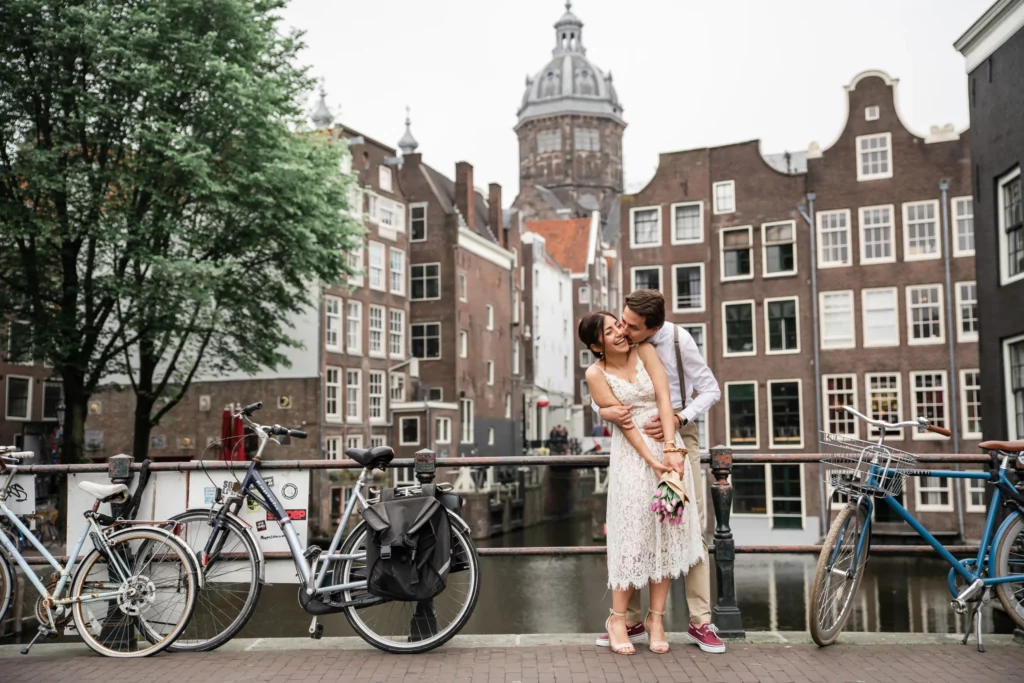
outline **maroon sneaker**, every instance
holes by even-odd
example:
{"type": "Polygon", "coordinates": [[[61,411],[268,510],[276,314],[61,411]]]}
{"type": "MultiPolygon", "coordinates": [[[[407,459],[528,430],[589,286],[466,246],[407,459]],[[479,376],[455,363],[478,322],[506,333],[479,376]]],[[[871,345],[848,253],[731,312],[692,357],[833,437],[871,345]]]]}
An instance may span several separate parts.
{"type": "Polygon", "coordinates": [[[698,626],[691,623],[687,633],[687,637],[689,641],[698,645],[702,651],[710,653],[723,653],[727,650],[724,642],[718,637],[716,627],[709,623],[698,626]]]}
{"type": "MultiPolygon", "coordinates": [[[[627,626],[627,634],[630,642],[637,642],[641,640],[647,635],[645,627],[642,621],[632,626],[627,626]]],[[[610,647],[610,641],[609,634],[605,633],[599,637],[596,641],[597,646],[604,647],[610,647]]]]}

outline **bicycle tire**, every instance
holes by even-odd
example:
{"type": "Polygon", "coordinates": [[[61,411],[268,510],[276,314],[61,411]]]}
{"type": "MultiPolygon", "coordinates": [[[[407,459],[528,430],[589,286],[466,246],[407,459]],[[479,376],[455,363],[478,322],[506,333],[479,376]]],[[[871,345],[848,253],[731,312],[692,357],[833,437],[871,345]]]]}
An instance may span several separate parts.
{"type": "MultiPolygon", "coordinates": [[[[198,577],[184,543],[163,531],[137,527],[112,534],[107,539],[109,546],[102,552],[94,547],[78,567],[72,585],[70,595],[73,599],[72,610],[77,632],[84,642],[94,651],[105,656],[124,659],[150,656],[166,649],[186,628],[194,610],[198,593],[198,577]],[[181,565],[176,570],[176,590],[180,590],[182,579],[186,590],[184,606],[172,629],[155,643],[148,629],[140,629],[151,646],[145,649],[122,651],[114,650],[100,642],[91,629],[98,621],[91,611],[88,620],[83,610],[96,601],[83,601],[83,592],[92,593],[96,591],[83,591],[83,586],[91,568],[112,549],[134,540],[142,540],[142,546],[164,544],[174,556],[175,565],[181,565]]],[[[139,628],[133,624],[140,617],[134,616],[132,628],[139,628]]],[[[131,639],[137,645],[142,642],[138,639],[131,639]]],[[[108,624],[102,623],[105,631],[108,624]]],[[[148,570],[151,562],[146,565],[148,570]]]]}
{"type": "MultiPolygon", "coordinates": [[[[235,637],[245,626],[254,612],[262,590],[262,585],[258,551],[244,524],[232,515],[224,515],[226,533],[236,538],[236,544],[228,546],[227,541],[221,546],[234,548],[247,553],[251,579],[243,582],[240,577],[238,584],[248,586],[245,600],[237,616],[226,626],[222,628],[218,625],[217,613],[224,610],[214,604],[218,577],[225,576],[217,573],[220,565],[216,562],[200,570],[204,572],[204,588],[200,590],[195,610],[187,628],[167,649],[171,652],[203,652],[215,650],[235,637]]],[[[202,508],[188,510],[172,517],[169,521],[185,524],[199,523],[207,526],[211,510],[202,508]]],[[[188,536],[181,539],[191,546],[197,555],[201,555],[208,537],[200,534],[193,538],[199,545],[198,549],[188,536]]],[[[188,529],[179,531],[179,538],[182,533],[188,534],[188,529]]]]}
{"type": "Polygon", "coordinates": [[[16,573],[11,566],[7,558],[4,549],[0,546],[0,632],[2,632],[2,627],[3,621],[10,606],[15,587],[16,573]]]}
{"type": "MultiPolygon", "coordinates": [[[[1013,552],[1024,562],[1024,516],[1020,512],[1016,512],[1016,520],[1010,523],[999,542],[994,555],[995,563],[995,578],[1024,573],[1024,570],[1018,571],[1009,571],[1009,556],[1015,544],[1019,544],[1019,550],[1013,552]]],[[[996,586],[996,592],[1006,612],[1019,628],[1024,629],[1024,597],[1020,598],[1015,597],[1014,593],[1021,594],[1024,590],[1024,582],[1018,583],[1001,583],[996,586]],[[1010,591],[1013,585],[1019,586],[1015,591],[1010,591]]]]}
{"type": "MultiPolygon", "coordinates": [[[[468,533],[452,519],[451,523],[453,536],[466,553],[467,571],[471,572],[471,593],[465,605],[456,618],[440,632],[427,639],[402,643],[386,639],[375,632],[362,620],[356,607],[347,607],[344,612],[351,626],[364,641],[380,650],[393,654],[418,654],[429,651],[441,646],[457,634],[464,626],[473,613],[479,596],[480,582],[480,569],[478,553],[468,533]]],[[[366,522],[362,520],[346,538],[341,547],[340,554],[350,554],[360,541],[367,537],[369,528],[366,522]]],[[[346,581],[347,572],[346,565],[350,571],[353,560],[343,560],[335,563],[333,584],[340,584],[346,581]]],[[[352,591],[343,591],[344,600],[352,600],[352,591]]],[[[453,557],[455,553],[455,545],[453,544],[453,557]]]]}
{"type": "Polygon", "coordinates": [[[841,511],[832,525],[822,547],[817,564],[811,596],[809,623],[810,634],[815,643],[821,647],[829,646],[837,640],[852,611],[853,601],[863,577],[865,567],[870,554],[870,545],[865,550],[848,593],[845,597],[843,607],[831,627],[825,628],[821,622],[821,615],[824,607],[825,593],[834,575],[832,571],[834,564],[832,559],[837,543],[842,542],[847,536],[840,537],[842,531],[847,528],[852,514],[858,514],[855,542],[859,542],[860,534],[869,533],[868,542],[870,544],[870,522],[866,506],[850,503],[841,511]]]}

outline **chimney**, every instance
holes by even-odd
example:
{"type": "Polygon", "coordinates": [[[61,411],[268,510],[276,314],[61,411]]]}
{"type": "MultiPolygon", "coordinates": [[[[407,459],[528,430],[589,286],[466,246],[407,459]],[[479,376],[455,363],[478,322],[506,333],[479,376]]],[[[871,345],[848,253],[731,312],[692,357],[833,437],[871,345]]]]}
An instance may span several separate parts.
{"type": "Polygon", "coordinates": [[[475,207],[475,192],[473,180],[473,166],[467,162],[456,162],[456,172],[455,203],[467,225],[471,230],[475,229],[474,211],[475,207]]]}
{"type": "Polygon", "coordinates": [[[488,197],[489,214],[488,220],[491,230],[498,239],[499,243],[502,247],[507,247],[507,239],[503,224],[502,195],[502,190],[500,184],[492,183],[488,187],[489,192],[488,197]]]}

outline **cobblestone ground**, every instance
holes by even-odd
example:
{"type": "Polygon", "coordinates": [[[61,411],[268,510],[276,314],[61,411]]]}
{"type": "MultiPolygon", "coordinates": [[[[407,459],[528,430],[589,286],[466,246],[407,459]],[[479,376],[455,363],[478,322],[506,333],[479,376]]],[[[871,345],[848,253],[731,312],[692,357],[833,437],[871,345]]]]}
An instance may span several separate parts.
{"type": "Polygon", "coordinates": [[[634,657],[619,656],[591,647],[570,647],[450,649],[414,656],[395,656],[368,650],[309,650],[286,652],[230,652],[202,654],[165,654],[143,660],[114,660],[86,654],[46,654],[0,658],[0,683],[45,683],[67,679],[77,683],[88,681],[133,681],[185,683],[353,681],[357,682],[548,683],[662,681],[685,682],[885,682],[955,683],[1024,681],[1024,648],[1017,646],[992,646],[984,655],[972,648],[953,645],[836,645],[826,649],[805,645],[771,645],[735,644],[723,655],[706,655],[693,646],[674,645],[669,655],[656,655],[641,647],[634,657]]]}

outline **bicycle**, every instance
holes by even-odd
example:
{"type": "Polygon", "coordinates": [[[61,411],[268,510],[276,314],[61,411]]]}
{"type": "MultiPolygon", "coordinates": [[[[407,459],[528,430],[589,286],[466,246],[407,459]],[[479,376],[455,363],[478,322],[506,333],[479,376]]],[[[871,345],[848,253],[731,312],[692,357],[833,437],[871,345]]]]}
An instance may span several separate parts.
{"type": "Polygon", "coordinates": [[[151,655],[168,648],[184,630],[193,612],[202,581],[195,555],[170,530],[156,527],[135,526],[99,513],[99,505],[108,502],[122,502],[128,498],[128,488],[123,484],[104,485],[85,481],[78,486],[96,499],[92,509],[83,513],[87,521],[64,566],[5,504],[21,461],[34,457],[32,452],[18,452],[12,447],[0,447],[0,472],[8,475],[0,491],[0,512],[42,556],[55,572],[46,586],[5,533],[0,537],[0,621],[11,603],[16,576],[9,560],[14,561],[39,593],[34,612],[39,625],[36,635],[22,651],[25,655],[41,636],[57,637],[73,618],[77,632],[93,651],[110,657],[131,658],[151,655]],[[78,563],[87,537],[92,541],[93,549],[78,563]],[[161,608],[156,606],[161,598],[167,598],[167,605],[161,608]]]}
{"type": "MultiPolygon", "coordinates": [[[[265,560],[253,530],[237,515],[243,503],[254,502],[268,511],[268,520],[276,521],[288,544],[299,579],[298,602],[313,617],[308,634],[315,639],[322,637],[323,625],[316,622],[321,615],[342,612],[361,639],[379,649],[396,654],[422,653],[440,646],[460,631],[471,615],[479,593],[479,560],[468,525],[454,512],[448,509],[452,532],[452,561],[446,589],[431,601],[416,603],[392,602],[367,593],[366,548],[372,533],[363,520],[345,537],[344,532],[358,502],[364,508],[380,500],[362,495],[375,469],[385,471],[395,455],[390,446],[345,450],[345,454],[363,467],[326,552],[316,545],[303,549],[287,512],[259,472],[263,454],[268,442],[280,443],[274,436],[306,438],[306,432],[257,424],[251,415],[263,406],[256,402],[235,413],[258,438],[260,443],[241,481],[226,481],[217,490],[212,508],[195,508],[170,518],[179,525],[179,535],[196,551],[205,575],[205,588],[201,591],[196,612],[185,634],[171,646],[171,651],[210,651],[222,646],[242,630],[254,612],[264,580],[265,560]],[[396,630],[386,635],[379,618],[398,617],[396,630]],[[445,608],[452,600],[461,601],[445,608]]],[[[404,495],[421,493],[418,486],[402,488],[404,495]]],[[[452,486],[440,483],[437,488],[448,493],[452,486]]]]}
{"type": "Polygon", "coordinates": [[[993,589],[1009,616],[1024,629],[1024,495],[1008,480],[1007,471],[1011,458],[1024,465],[1024,441],[1007,442],[989,441],[979,444],[992,457],[992,472],[930,470],[917,468],[917,457],[884,444],[886,433],[912,427],[949,437],[949,430],[932,425],[927,418],[894,423],[871,419],[846,405],[845,410],[879,431],[877,444],[846,436],[822,433],[821,451],[830,455],[822,461],[839,471],[826,475],[833,489],[848,496],[848,502],[831,526],[818,559],[812,593],[810,628],[812,639],[822,647],[835,643],[852,611],[855,596],[870,555],[872,514],[876,500],[881,499],[951,566],[947,584],[953,597],[950,606],[958,614],[970,613],[962,643],[966,644],[976,620],[978,650],[983,653],[981,608],[990,601],[993,589]],[[896,498],[902,493],[904,480],[907,476],[929,476],[956,479],[985,480],[994,486],[977,557],[958,561],[896,498]],[[996,516],[1001,506],[1013,508],[997,529],[996,516]]]}

